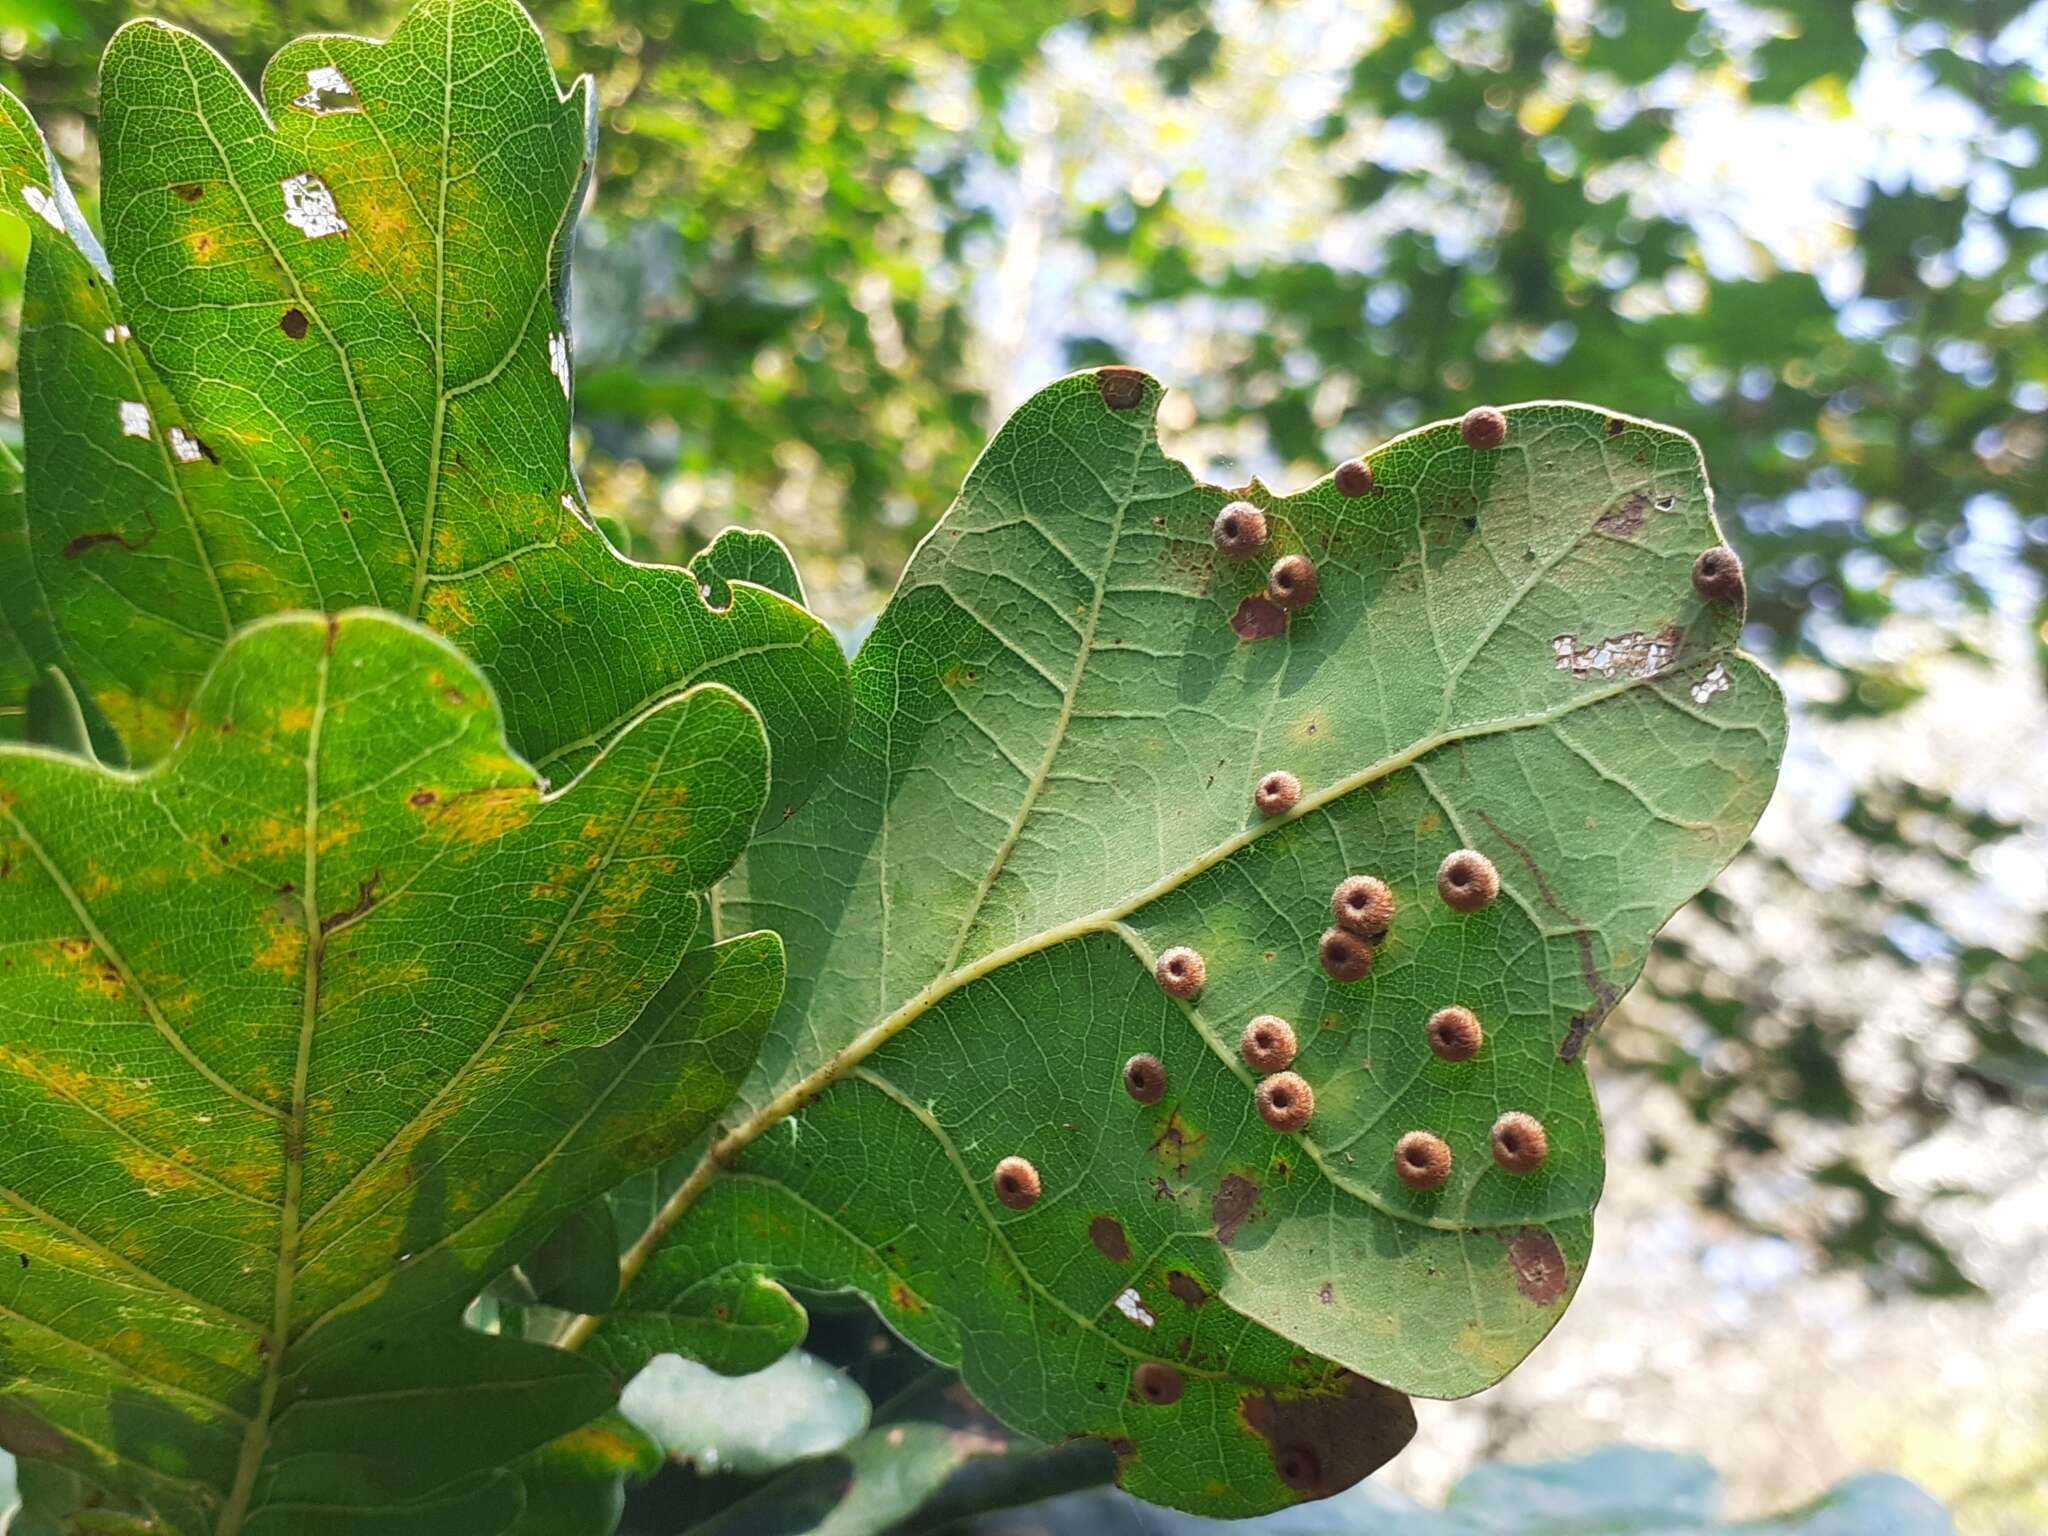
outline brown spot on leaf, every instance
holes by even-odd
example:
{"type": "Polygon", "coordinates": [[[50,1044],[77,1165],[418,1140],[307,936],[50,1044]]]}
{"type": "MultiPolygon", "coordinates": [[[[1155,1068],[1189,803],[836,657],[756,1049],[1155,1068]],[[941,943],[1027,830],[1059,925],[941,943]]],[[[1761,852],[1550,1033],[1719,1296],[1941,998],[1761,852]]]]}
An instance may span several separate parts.
{"type": "Polygon", "coordinates": [[[1113,410],[1126,410],[1134,408],[1142,402],[1145,392],[1145,375],[1137,369],[1123,366],[1101,367],[1097,372],[1097,385],[1104,402],[1113,410]]]}
{"type": "Polygon", "coordinates": [[[1251,1214],[1260,1192],[1258,1184],[1240,1174],[1232,1173],[1223,1179],[1212,1200],[1212,1220],[1217,1241],[1226,1247],[1231,1244],[1242,1224],[1251,1214]]]}
{"type": "Polygon", "coordinates": [[[1246,1426],[1268,1442],[1275,1470],[1282,1483],[1307,1498],[1324,1498],[1345,1490],[1385,1464],[1407,1444],[1416,1430],[1412,1406],[1405,1394],[1347,1371],[1338,1371],[1324,1390],[1283,1397],[1268,1393],[1249,1394],[1239,1399],[1239,1414],[1246,1426]]]}
{"type": "Polygon", "coordinates": [[[1158,1406],[1166,1406],[1178,1401],[1184,1391],[1184,1378],[1178,1369],[1162,1362],[1147,1361],[1140,1364],[1133,1373],[1133,1394],[1143,1401],[1158,1406]]]}
{"type": "Polygon", "coordinates": [[[437,798],[435,791],[428,789],[421,789],[408,797],[408,804],[417,807],[425,807],[433,805],[437,798]]]}
{"type": "Polygon", "coordinates": [[[1345,497],[1355,499],[1369,494],[1373,488],[1374,478],[1370,466],[1362,459],[1352,459],[1338,466],[1334,475],[1335,488],[1345,497]]]}
{"type": "Polygon", "coordinates": [[[176,196],[189,204],[198,201],[202,195],[202,186],[192,183],[174,184],[173,190],[176,196]]]}
{"type": "Polygon", "coordinates": [[[1650,503],[1649,496],[1639,491],[1626,495],[1602,513],[1595,523],[1595,530],[1610,537],[1625,538],[1633,536],[1643,526],[1650,503]]]}
{"type": "Polygon", "coordinates": [[[75,560],[91,549],[107,544],[115,544],[132,552],[138,550],[148,543],[153,531],[138,542],[131,543],[123,534],[115,531],[95,531],[79,535],[70,540],[62,547],[61,557],[68,560],[75,560]]]}
{"type": "Polygon", "coordinates": [[[71,1442],[61,1433],[23,1411],[8,1407],[0,1407],[0,1448],[19,1458],[66,1458],[75,1454],[71,1442]]]}
{"type": "Polygon", "coordinates": [[[1552,1306],[1566,1293],[1570,1279],[1569,1267],[1555,1238],[1545,1228],[1525,1227],[1506,1240],[1509,1261],[1519,1294],[1540,1306],[1552,1306]]]}
{"type": "Polygon", "coordinates": [[[296,341],[304,339],[308,333],[309,323],[304,313],[295,306],[284,311],[279,320],[280,329],[288,338],[296,341]]]}
{"type": "Polygon", "coordinates": [[[1254,594],[1243,599],[1230,620],[1231,627],[1241,641],[1252,641],[1275,637],[1286,633],[1289,621],[1285,611],[1264,594],[1254,594]]]}
{"type": "Polygon", "coordinates": [[[1620,436],[1625,429],[1625,424],[1620,417],[1610,417],[1606,423],[1605,431],[1608,438],[1620,436]]]}
{"type": "Polygon", "coordinates": [[[1169,1292],[1189,1307],[1198,1308],[1206,1304],[1210,1297],[1208,1292],[1195,1278],[1183,1271],[1177,1269],[1168,1271],[1166,1278],[1169,1292]]]}
{"type": "Polygon", "coordinates": [[[1106,1258],[1115,1263],[1126,1263],[1130,1257],[1130,1248],[1124,1229],[1114,1217],[1103,1215],[1092,1218],[1088,1230],[1091,1243],[1106,1258]]]}

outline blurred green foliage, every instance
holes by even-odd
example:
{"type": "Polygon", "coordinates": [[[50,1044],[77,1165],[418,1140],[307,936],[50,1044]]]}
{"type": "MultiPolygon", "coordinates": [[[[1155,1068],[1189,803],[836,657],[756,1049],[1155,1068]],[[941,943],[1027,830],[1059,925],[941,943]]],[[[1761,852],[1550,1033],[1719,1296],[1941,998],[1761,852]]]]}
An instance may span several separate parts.
{"type": "MultiPolygon", "coordinates": [[[[1787,664],[1809,728],[1875,726],[1924,700],[1936,650],[1989,662],[1998,624],[2032,650],[2013,685],[2039,691],[2048,569],[2048,91],[2036,57],[2001,46],[2019,0],[1906,0],[1887,6],[1408,0],[1316,59],[1341,86],[1264,178],[1329,187],[1323,230],[1229,230],[1182,180],[1142,187],[1075,171],[1091,152],[1019,110],[1052,49],[1124,48],[1165,101],[1210,100],[1229,156],[1231,35],[1291,9],[1276,0],[540,0],[534,11],[561,68],[597,77],[602,141],[576,265],[579,427],[592,503],[636,554],[685,555],[730,521],[771,527],[795,546],[820,609],[843,624],[873,610],[915,539],[952,497],[993,416],[990,397],[1044,381],[995,377],[987,310],[1021,300],[1001,282],[1030,151],[1051,144],[1051,226],[1023,274],[1038,357],[1138,362],[1190,389],[1204,431],[1295,476],[1476,402],[1574,396],[1675,424],[1699,438],[1751,583],[1752,644],[1787,664]],[[1752,208],[1723,205],[1747,178],[1681,175],[1702,134],[1773,112],[1862,124],[1861,158],[1786,178],[1822,197],[1821,217],[1767,239],[1752,208]],[[1920,114],[1969,125],[1941,154],[1915,147],[1920,114]]],[[[1889,1163],[1962,1119],[2048,1101],[2048,948],[2036,910],[1994,945],[1968,920],[2001,856],[2039,833],[2040,807],[1994,808],[1880,752],[1846,787],[1827,848],[1769,839],[1661,941],[1644,989],[1608,1027],[1604,1071],[1642,1074],[1671,1088],[1716,1148],[1697,1197],[1765,1230],[1795,1230],[1884,1285],[1951,1293],[1971,1284],[1935,1214],[1967,1189],[1903,1199],[1889,1163]],[[1871,1050],[1872,994],[1921,991],[1928,1024],[1891,1030],[1883,1093],[1845,1064],[1871,1050]],[[1805,1205],[1744,1192],[1791,1171],[1805,1205]],[[1791,913],[1799,944],[1770,942],[1791,913]]],[[[0,78],[25,97],[88,190],[96,57],[122,19],[151,11],[202,31],[252,76],[279,41],[315,27],[379,30],[397,0],[0,0],[0,78]]],[[[1116,152],[1142,161],[1159,133],[1110,102],[1116,152]]]]}

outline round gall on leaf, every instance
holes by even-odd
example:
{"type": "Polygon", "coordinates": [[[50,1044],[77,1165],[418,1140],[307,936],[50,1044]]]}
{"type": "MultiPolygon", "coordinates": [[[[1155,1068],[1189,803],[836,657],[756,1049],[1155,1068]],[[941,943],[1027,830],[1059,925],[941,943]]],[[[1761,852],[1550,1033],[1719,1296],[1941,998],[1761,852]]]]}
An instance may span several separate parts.
{"type": "Polygon", "coordinates": [[[1377,940],[1388,931],[1394,912],[1394,897],[1385,882],[1370,876],[1352,876],[1339,883],[1333,892],[1331,905],[1333,918],[1338,926],[1367,939],[1377,940]]]}
{"type": "Polygon", "coordinates": [[[1024,1158],[1012,1155],[1004,1158],[997,1164],[993,1180],[996,1196],[1003,1205],[1014,1210],[1024,1210],[1036,1203],[1041,1193],[1040,1177],[1033,1164],[1024,1158]]]}
{"type": "Polygon", "coordinates": [[[1255,1091],[1255,1100],[1261,1117],[1270,1128],[1283,1133],[1298,1132],[1306,1126],[1314,1113],[1314,1094],[1309,1085],[1299,1074],[1289,1071],[1270,1076],[1262,1080],[1255,1091]]]}
{"type": "Polygon", "coordinates": [[[1518,1175],[1531,1173],[1541,1167],[1547,1157],[1547,1134],[1541,1122],[1527,1113],[1516,1111],[1501,1115],[1492,1131],[1491,1144],[1494,1160],[1504,1171],[1518,1175]]]}
{"type": "Polygon", "coordinates": [[[1460,423],[1460,432],[1465,445],[1477,450],[1485,450],[1500,446],[1507,434],[1507,420],[1500,410],[1491,406],[1479,406],[1466,413],[1460,423]]]}
{"type": "Polygon", "coordinates": [[[1255,788],[1254,805],[1261,814],[1270,817],[1281,815],[1291,810],[1299,800],[1301,792],[1300,782],[1293,774],[1276,770],[1264,776],[1255,788]]]}
{"type": "Polygon", "coordinates": [[[1136,1054],[1128,1060],[1123,1069],[1123,1084],[1130,1097],[1138,1103],[1148,1105],[1156,1103],[1163,1097],[1166,1087],[1166,1075],[1163,1065],[1157,1057],[1150,1054],[1136,1054]]]}
{"type": "Polygon", "coordinates": [[[1176,946],[1159,955],[1155,968],[1155,977],[1162,990],[1172,997],[1189,1001],[1200,993],[1206,979],[1206,965],[1199,952],[1184,946],[1176,946]]]}
{"type": "Polygon", "coordinates": [[[1740,560],[1733,550],[1725,546],[1716,546],[1705,551],[1697,559],[1692,569],[1692,583],[1699,596],[1706,601],[1732,605],[1742,601],[1745,589],[1745,578],[1740,560]]]}
{"type": "Polygon", "coordinates": [[[1437,882],[1438,894],[1449,907],[1461,913],[1472,913],[1488,907],[1498,896],[1500,887],[1498,872],[1491,861],[1477,851],[1462,849],[1450,854],[1440,866],[1437,882]]]}
{"type": "Polygon", "coordinates": [[[1403,1135],[1395,1147],[1394,1162],[1397,1175],[1405,1186],[1419,1192],[1438,1190],[1448,1177],[1452,1166],[1452,1156],[1449,1146],[1441,1137],[1426,1131],[1416,1130],[1403,1135]]]}
{"type": "Polygon", "coordinates": [[[1218,552],[1226,559],[1240,561],[1255,555],[1267,539],[1267,523],[1263,512],[1250,502],[1238,501],[1226,505],[1218,514],[1212,527],[1212,536],[1218,552]]]}
{"type": "Polygon", "coordinates": [[[1292,1065],[1298,1050],[1297,1039],[1292,1027],[1286,1020],[1275,1015],[1268,1014],[1256,1017],[1248,1023],[1241,1038],[1240,1047],[1244,1060],[1257,1072],[1267,1073],[1280,1071],[1292,1065]]]}
{"type": "Polygon", "coordinates": [[[1435,1056],[1447,1062],[1463,1062],[1476,1055],[1483,1043],[1483,1030],[1475,1015],[1469,1009],[1455,1005],[1442,1008],[1432,1015],[1427,1026],[1427,1040],[1435,1056]]]}
{"type": "Polygon", "coordinates": [[[1354,459],[1341,464],[1334,473],[1334,484],[1339,493],[1348,498],[1355,499],[1369,494],[1373,488],[1374,478],[1370,466],[1362,459],[1354,459]]]}
{"type": "Polygon", "coordinates": [[[1349,983],[1361,980],[1371,969],[1374,958],[1373,948],[1366,940],[1343,929],[1333,927],[1322,934],[1318,950],[1320,961],[1325,972],[1335,981],[1349,983]]]}
{"type": "Polygon", "coordinates": [[[1183,1394],[1184,1380],[1182,1373],[1173,1366],[1158,1361],[1147,1361],[1140,1364],[1133,1373],[1133,1385],[1135,1393],[1141,1400],[1156,1406],[1166,1406],[1178,1401],[1183,1394]]]}
{"type": "Polygon", "coordinates": [[[1315,565],[1306,556],[1297,554],[1283,557],[1269,571],[1268,594],[1273,604],[1286,611],[1295,611],[1307,606],[1316,596],[1319,580],[1315,565]]]}

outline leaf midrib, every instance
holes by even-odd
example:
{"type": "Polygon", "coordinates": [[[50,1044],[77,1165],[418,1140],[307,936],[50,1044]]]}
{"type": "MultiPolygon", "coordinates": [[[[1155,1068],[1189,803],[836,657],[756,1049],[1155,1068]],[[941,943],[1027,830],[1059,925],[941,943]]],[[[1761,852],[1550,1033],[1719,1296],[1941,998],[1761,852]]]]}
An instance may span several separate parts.
{"type": "Polygon", "coordinates": [[[282,1139],[285,1161],[284,1197],[280,1217],[273,1318],[264,1353],[264,1372],[259,1388],[257,1407],[246,1429],[234,1481],[217,1528],[218,1536],[235,1536],[240,1531],[268,1445],[288,1342],[293,1288],[296,1280],[304,1163],[306,1105],[311,1051],[317,1025],[319,988],[324,942],[319,908],[318,853],[320,743],[327,710],[332,650],[338,630],[337,621],[329,618],[316,674],[315,696],[305,751],[304,847],[300,905],[307,937],[302,990],[302,1012],[287,1114],[282,1139]]]}
{"type": "MultiPolygon", "coordinates": [[[[620,1295],[624,1295],[676,1221],[748,1145],[845,1076],[936,1005],[968,985],[1025,958],[1079,937],[1112,931],[1130,915],[1202,875],[1260,839],[1378,781],[1411,766],[1444,747],[1547,726],[1632,691],[1665,681],[1666,672],[1647,677],[1629,677],[1587,690],[1549,708],[1433,734],[1300,800],[1291,812],[1245,828],[1187,864],[1112,905],[1021,938],[943,974],[835,1052],[826,1062],[772,1097],[713,1142],[620,1261],[620,1295]]],[[[576,1349],[603,1323],[600,1317],[584,1315],[567,1326],[558,1340],[562,1347],[576,1349]]],[[[1374,1199],[1376,1207],[1401,1220],[1452,1231],[1467,1231],[1470,1224],[1390,1210],[1374,1199]]],[[[1370,1195],[1333,1180],[1356,1197],[1371,1200],[1370,1195]]],[[[1211,1047],[1228,1060],[1224,1045],[1211,1039],[1211,1047]]]]}

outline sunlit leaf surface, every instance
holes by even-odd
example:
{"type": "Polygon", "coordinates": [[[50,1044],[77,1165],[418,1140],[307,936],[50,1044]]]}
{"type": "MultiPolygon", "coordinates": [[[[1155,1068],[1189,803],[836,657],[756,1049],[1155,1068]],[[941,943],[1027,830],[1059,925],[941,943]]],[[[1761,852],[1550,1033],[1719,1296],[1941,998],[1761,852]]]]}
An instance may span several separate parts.
{"type": "Polygon", "coordinates": [[[192,704],[187,735],[147,773],[125,774],[35,748],[0,749],[0,1273],[0,1443],[27,1459],[28,1516],[57,1528],[87,1506],[168,1533],[497,1531],[519,1511],[519,1480],[503,1464],[590,1419],[610,1403],[616,1380],[592,1360],[463,1329],[458,1317],[481,1284],[599,1192],[684,1146],[740,1081],[780,991],[780,944],[761,933],[709,947],[705,892],[743,848],[766,791],[766,748],[754,711],[726,688],[697,688],[648,714],[569,784],[547,794],[510,750],[483,677],[446,642],[387,614],[268,619],[231,641],[192,704]]]}
{"type": "MultiPolygon", "coordinates": [[[[422,620],[476,657],[502,698],[513,745],[551,780],[565,779],[641,711],[699,681],[725,681],[757,704],[774,745],[775,815],[800,800],[844,737],[844,664],[828,631],[784,595],[737,581],[714,608],[690,572],[622,559],[593,524],[568,458],[571,371],[565,315],[569,246],[595,130],[589,81],[560,92],[535,27],[511,0],[428,0],[385,42],[318,36],[285,47],[266,70],[260,99],[197,37],[153,20],[124,27],[107,49],[100,92],[105,255],[51,169],[40,137],[17,101],[0,102],[0,197],[33,228],[21,355],[30,559],[1,591],[12,626],[54,625],[34,659],[63,664],[140,763],[161,755],[180,731],[195,684],[236,625],[269,612],[376,604],[422,620]]],[[[0,683],[13,674],[0,642],[0,683]]]]}
{"type": "Polygon", "coordinates": [[[1698,453],[1683,435],[1583,405],[1509,408],[1500,441],[1444,423],[1392,441],[1355,468],[1290,497],[1198,485],[1156,446],[1157,383],[1121,368],[1064,379],[1027,402],[996,437],[856,660],[854,745],[811,807],[750,852],[736,915],[784,933],[793,981],[735,1123],[669,1200],[628,1308],[750,1264],[805,1288],[855,1287],[1013,1426],[1050,1441],[1095,1434],[1119,1449],[1123,1483],[1146,1498],[1224,1515],[1346,1486],[1407,1438],[1406,1392],[1459,1396],[1504,1376],[1554,1325],[1583,1273],[1602,1176],[1602,1138],[1583,1053],[1600,1020],[1639,973],[1651,934],[1740,848],[1772,788],[1785,725],[1779,689],[1736,649],[1742,591],[1697,591],[1694,560],[1720,542],[1698,453]],[[1318,960],[1336,885],[1353,874],[1385,881],[1395,912],[1363,979],[1336,981],[1318,960]],[[1314,1114],[1298,1134],[1268,1127],[1239,1035],[1266,1013],[1291,1024],[1314,1114]],[[1254,559],[1224,561],[1210,535],[1220,509],[1241,496],[1262,508],[1270,533],[1254,559]],[[1439,867],[1459,849],[1491,861],[1498,899],[1468,912],[1439,896],[1439,867]],[[1269,565],[1294,553],[1313,558],[1320,590],[1304,608],[1265,612],[1269,565]],[[1412,1131],[1439,1138],[1449,1168],[1426,1190],[1403,1177],[1395,1150],[1412,1131]],[[1428,1021],[1449,1005],[1471,1011],[1484,1041],[1460,1060],[1432,1048],[1428,1021]],[[1168,996],[1154,965],[1182,945],[1206,962],[1198,995],[1168,996]],[[1524,1167],[1494,1140],[1509,1113],[1537,1122],[1546,1154],[1524,1167]],[[1013,1209],[996,1177],[1008,1157],[1031,1163],[1043,1193],[1013,1209]],[[1292,810],[1262,815],[1254,787],[1278,770],[1300,782],[1292,810]],[[1158,1058],[1163,1092],[1128,1093],[1122,1072],[1138,1052],[1158,1058]]]}

